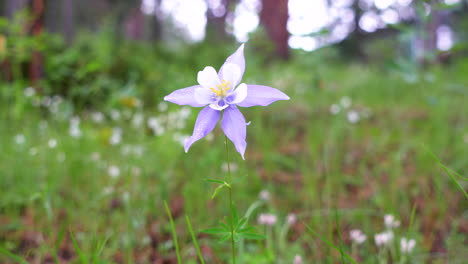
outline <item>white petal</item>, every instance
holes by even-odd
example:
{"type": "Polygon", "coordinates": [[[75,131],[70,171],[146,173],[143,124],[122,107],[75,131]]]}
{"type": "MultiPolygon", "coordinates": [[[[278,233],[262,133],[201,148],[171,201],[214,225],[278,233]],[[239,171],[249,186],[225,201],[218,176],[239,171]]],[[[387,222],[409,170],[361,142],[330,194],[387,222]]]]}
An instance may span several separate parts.
{"type": "Polygon", "coordinates": [[[194,96],[197,103],[202,104],[204,105],[214,103],[212,102],[216,101],[216,95],[210,90],[206,88],[201,87],[195,89],[194,96]]]}
{"type": "Polygon", "coordinates": [[[232,102],[228,102],[231,104],[237,104],[243,101],[247,96],[248,88],[246,84],[245,83],[241,83],[236,89],[232,95],[234,98],[232,102]]]}
{"type": "Polygon", "coordinates": [[[240,82],[241,78],[241,71],[238,65],[232,63],[228,63],[224,65],[223,66],[221,70],[222,72],[222,78],[227,81],[231,83],[231,87],[235,87],[240,82]]]}
{"type": "Polygon", "coordinates": [[[211,104],[208,106],[215,110],[221,111],[230,106],[228,105],[230,104],[225,104],[224,106],[220,106],[216,103],[212,103],[214,104],[211,104]]]}
{"type": "Polygon", "coordinates": [[[220,85],[220,81],[215,69],[210,66],[206,66],[203,71],[199,71],[198,73],[197,80],[199,84],[205,88],[216,88],[216,85],[220,85]]]}

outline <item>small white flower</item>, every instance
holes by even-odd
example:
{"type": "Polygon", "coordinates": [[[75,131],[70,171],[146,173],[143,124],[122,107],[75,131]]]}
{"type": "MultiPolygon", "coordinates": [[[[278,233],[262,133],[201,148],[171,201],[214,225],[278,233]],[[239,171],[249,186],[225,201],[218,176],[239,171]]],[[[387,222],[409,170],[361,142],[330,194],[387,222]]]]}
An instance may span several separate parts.
{"type": "Polygon", "coordinates": [[[137,128],[141,127],[144,121],[144,117],[143,113],[135,113],[132,119],[132,123],[133,127],[137,128]]]}
{"type": "Polygon", "coordinates": [[[166,102],[162,102],[158,104],[158,110],[161,112],[165,112],[168,108],[168,104],[166,102]]]}
{"type": "Polygon", "coordinates": [[[31,97],[35,95],[36,93],[35,89],[32,87],[27,87],[26,89],[25,87],[24,94],[27,97],[31,97]]]}
{"type": "Polygon", "coordinates": [[[26,139],[24,135],[22,134],[17,134],[14,138],[15,143],[19,145],[20,145],[24,144],[26,139]]]}
{"type": "Polygon", "coordinates": [[[70,136],[75,137],[73,138],[78,138],[82,136],[82,133],[79,127],[80,123],[80,118],[78,117],[73,117],[70,119],[70,123],[69,132],[70,136]]]}
{"type": "Polygon", "coordinates": [[[136,176],[140,176],[141,174],[141,169],[138,167],[132,167],[131,171],[132,175],[136,176]]]}
{"type": "Polygon", "coordinates": [[[189,117],[191,113],[191,109],[188,107],[185,106],[183,107],[179,110],[179,116],[183,119],[185,119],[189,117]]]}
{"type": "Polygon", "coordinates": [[[60,152],[59,154],[58,152],[57,159],[59,162],[64,162],[66,159],[66,154],[64,152],[60,152]]]}
{"type": "Polygon", "coordinates": [[[103,190],[103,193],[104,195],[108,195],[114,192],[114,188],[111,186],[107,186],[109,187],[105,187],[103,190]]]}
{"type": "Polygon", "coordinates": [[[301,256],[297,254],[298,255],[295,255],[293,262],[293,264],[303,264],[303,260],[301,256]]]}
{"type": "Polygon", "coordinates": [[[352,103],[351,99],[349,97],[345,96],[346,97],[341,98],[340,103],[341,106],[345,109],[350,107],[352,103]]]}
{"type": "Polygon", "coordinates": [[[384,223],[386,227],[390,229],[395,228],[400,226],[400,221],[397,221],[393,215],[389,214],[388,214],[384,216],[384,223]]]}
{"type": "Polygon", "coordinates": [[[92,152],[94,153],[91,153],[91,160],[94,161],[99,161],[101,157],[100,153],[96,152],[92,152]]]}
{"type": "Polygon", "coordinates": [[[259,194],[259,198],[264,201],[266,201],[270,200],[270,193],[266,190],[262,190],[259,194]]]}
{"type": "Polygon", "coordinates": [[[292,213],[290,213],[289,215],[288,213],[286,220],[288,225],[292,225],[296,223],[297,222],[297,218],[296,214],[292,213]]]}
{"type": "Polygon", "coordinates": [[[98,123],[102,123],[104,120],[104,114],[101,112],[93,112],[91,115],[91,120],[92,118],[93,122],[98,123]]]}
{"type": "MultiPolygon", "coordinates": [[[[230,165],[230,169],[232,173],[233,172],[237,171],[238,167],[239,166],[235,163],[231,163],[230,165]]],[[[221,168],[223,172],[228,172],[228,170],[229,168],[227,163],[226,162],[222,164],[221,168]]]]}
{"type": "Polygon", "coordinates": [[[340,111],[341,110],[339,105],[335,104],[332,104],[330,107],[330,113],[334,115],[338,114],[340,111]]]}
{"type": "Polygon", "coordinates": [[[161,124],[160,120],[156,117],[150,117],[147,122],[149,128],[152,130],[155,135],[159,136],[163,134],[164,134],[165,130],[163,126],[161,124]]]}
{"type": "Polygon", "coordinates": [[[354,110],[352,110],[347,113],[347,118],[350,123],[356,123],[360,120],[360,116],[358,112],[354,110]]]}
{"type": "Polygon", "coordinates": [[[185,142],[190,138],[190,135],[182,134],[178,133],[174,133],[173,136],[173,140],[177,142],[183,146],[184,146],[185,142]]]}
{"type": "Polygon", "coordinates": [[[119,177],[120,173],[120,169],[116,166],[112,165],[108,167],[108,173],[111,178],[115,178],[119,177]]]}
{"type": "Polygon", "coordinates": [[[57,140],[55,139],[50,139],[48,142],[48,147],[52,149],[56,147],[57,145],[57,140]]]}
{"type": "Polygon", "coordinates": [[[130,196],[129,192],[125,191],[127,192],[125,192],[122,194],[122,198],[125,203],[128,203],[129,199],[130,201],[130,196]]]}
{"type": "Polygon", "coordinates": [[[112,133],[110,139],[109,138],[109,143],[112,145],[116,145],[120,143],[122,139],[122,129],[117,127],[117,128],[112,129],[112,133]]]}
{"type": "Polygon", "coordinates": [[[38,152],[38,149],[34,147],[32,148],[30,148],[29,153],[31,156],[35,156],[38,152]]]}
{"type": "Polygon", "coordinates": [[[112,109],[110,112],[111,119],[115,121],[119,120],[121,118],[121,114],[118,110],[112,109]]]}
{"type": "Polygon", "coordinates": [[[350,231],[350,237],[353,242],[354,243],[361,244],[366,241],[367,237],[362,231],[357,229],[354,229],[350,231]]]}
{"type": "Polygon", "coordinates": [[[393,232],[391,231],[385,231],[385,232],[377,234],[374,236],[375,244],[379,247],[384,246],[388,244],[393,240],[394,236],[393,232]]]}
{"type": "Polygon", "coordinates": [[[276,215],[272,214],[260,214],[257,220],[259,224],[263,225],[272,226],[276,223],[277,219],[276,215]]]}
{"type": "Polygon", "coordinates": [[[404,237],[400,240],[401,253],[411,253],[414,248],[416,244],[416,241],[413,239],[408,239],[404,237]]]}

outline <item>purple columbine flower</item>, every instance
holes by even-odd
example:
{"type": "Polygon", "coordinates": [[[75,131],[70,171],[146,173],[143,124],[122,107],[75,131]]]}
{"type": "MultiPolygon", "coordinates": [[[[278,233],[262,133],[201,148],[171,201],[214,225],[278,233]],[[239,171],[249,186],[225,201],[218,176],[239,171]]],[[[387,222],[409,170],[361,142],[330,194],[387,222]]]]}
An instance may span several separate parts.
{"type": "Polygon", "coordinates": [[[198,72],[197,80],[199,85],[189,87],[177,90],[165,97],[164,100],[181,105],[189,105],[195,107],[204,107],[200,112],[197,118],[192,136],[185,143],[185,151],[187,152],[192,144],[204,137],[214,129],[223,111],[223,117],[221,122],[221,126],[225,134],[234,144],[237,150],[241,155],[243,159],[246,147],[246,122],[244,117],[237,107],[266,106],[278,100],[289,100],[288,96],[279,90],[266,86],[240,83],[245,70],[244,45],[243,43],[235,53],[228,57],[218,73],[213,67],[209,66],[205,67],[203,71],[198,72]]]}

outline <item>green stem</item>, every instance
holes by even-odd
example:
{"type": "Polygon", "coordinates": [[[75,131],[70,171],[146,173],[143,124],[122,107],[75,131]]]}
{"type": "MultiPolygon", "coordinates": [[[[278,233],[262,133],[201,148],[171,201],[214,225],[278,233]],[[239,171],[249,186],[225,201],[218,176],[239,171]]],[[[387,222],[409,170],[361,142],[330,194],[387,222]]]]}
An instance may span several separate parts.
{"type": "Polygon", "coordinates": [[[227,136],[225,136],[225,142],[226,152],[228,171],[227,182],[229,183],[231,187],[229,189],[228,187],[229,193],[229,204],[231,216],[231,243],[232,259],[232,263],[235,264],[236,262],[235,242],[234,239],[234,222],[233,224],[234,218],[233,211],[232,192],[232,179],[231,172],[229,155],[228,140],[227,136]]]}

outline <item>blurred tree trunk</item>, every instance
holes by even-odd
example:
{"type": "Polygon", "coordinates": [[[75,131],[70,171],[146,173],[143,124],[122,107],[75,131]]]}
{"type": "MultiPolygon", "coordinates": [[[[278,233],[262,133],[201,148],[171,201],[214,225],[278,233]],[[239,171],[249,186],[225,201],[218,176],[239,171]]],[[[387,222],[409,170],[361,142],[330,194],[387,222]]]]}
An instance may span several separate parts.
{"type": "MultiPolygon", "coordinates": [[[[44,0],[32,0],[31,7],[32,14],[33,20],[31,27],[31,34],[34,36],[41,34],[43,30],[44,12],[44,0]]],[[[29,77],[32,83],[36,84],[42,75],[42,55],[38,51],[34,51],[32,55],[31,62],[29,66],[29,77]]]]}
{"type": "MultiPolygon", "coordinates": [[[[229,37],[226,31],[226,18],[229,13],[230,8],[232,4],[233,4],[237,1],[233,0],[220,0],[220,5],[217,9],[208,8],[207,15],[207,23],[206,28],[207,36],[212,40],[219,41],[223,41],[228,40],[229,37]]],[[[209,4],[210,1],[207,0],[207,6],[211,6],[209,4]]]]}
{"type": "Polygon", "coordinates": [[[74,37],[75,32],[74,17],[74,12],[75,8],[74,7],[73,0],[62,0],[62,16],[63,26],[62,31],[64,36],[67,43],[71,43],[74,37]]]}
{"type": "Polygon", "coordinates": [[[6,0],[5,5],[5,15],[10,19],[12,19],[17,11],[18,11],[26,7],[29,1],[30,0],[6,0]]]}
{"type": "Polygon", "coordinates": [[[289,55],[289,48],[288,46],[289,34],[287,30],[288,12],[288,0],[262,0],[262,8],[260,16],[261,23],[262,23],[269,37],[274,43],[275,48],[277,56],[283,59],[288,59],[289,55]]]}

